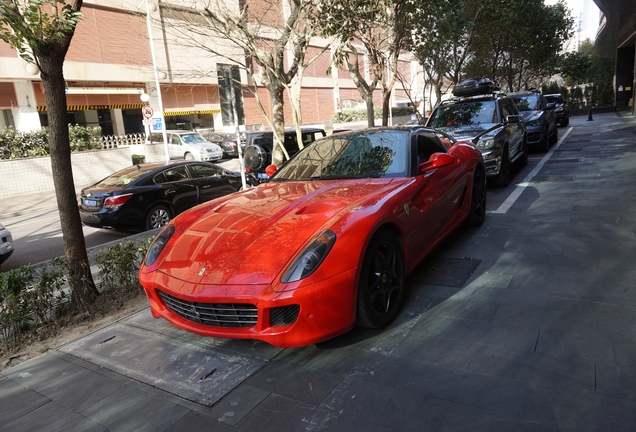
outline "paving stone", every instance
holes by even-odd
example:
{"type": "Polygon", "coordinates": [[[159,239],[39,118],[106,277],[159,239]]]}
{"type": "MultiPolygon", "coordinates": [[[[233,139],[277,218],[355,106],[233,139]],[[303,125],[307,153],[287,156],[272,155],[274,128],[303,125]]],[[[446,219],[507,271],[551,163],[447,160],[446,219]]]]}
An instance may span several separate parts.
{"type": "Polygon", "coordinates": [[[609,364],[598,362],[596,369],[596,392],[604,395],[627,400],[636,401],[636,368],[632,367],[609,364]]]}
{"type": "Polygon", "coordinates": [[[418,332],[410,332],[398,347],[394,350],[393,355],[400,357],[406,357],[417,360],[430,363],[462,369],[467,368],[473,355],[481,345],[473,342],[447,338],[431,336],[427,334],[418,332]]]}
{"type": "Polygon", "coordinates": [[[0,383],[0,419],[3,419],[0,423],[0,431],[7,424],[50,402],[50,399],[9,379],[5,378],[0,383]]]}
{"type": "Polygon", "coordinates": [[[338,384],[342,380],[342,376],[315,369],[280,361],[272,361],[267,366],[252,376],[245,382],[251,386],[292,399],[299,400],[306,404],[317,405],[321,403],[327,396],[338,384]]]}
{"type": "Polygon", "coordinates": [[[470,298],[471,301],[476,301],[485,303],[514,305],[541,309],[545,308],[550,296],[547,292],[542,292],[494,288],[483,288],[475,291],[470,298]]]}
{"type": "Polygon", "coordinates": [[[592,334],[596,334],[597,328],[597,314],[593,313],[580,313],[555,310],[543,310],[512,305],[500,305],[493,319],[493,323],[508,325],[516,325],[523,326],[543,331],[554,330],[575,333],[592,334]]]}
{"type": "Polygon", "coordinates": [[[608,364],[636,367],[636,345],[631,340],[620,339],[609,336],[600,335],[578,334],[569,332],[555,331],[542,331],[537,344],[536,352],[564,356],[576,356],[584,360],[591,360],[608,364]]]}
{"type": "Polygon", "coordinates": [[[190,412],[180,419],[164,431],[167,432],[196,431],[225,432],[236,432],[236,429],[230,426],[213,419],[213,418],[204,415],[197,412],[190,412]]]}
{"type": "Polygon", "coordinates": [[[49,398],[59,404],[75,411],[80,412],[117,390],[121,383],[85,369],[76,367],[66,370],[61,374],[51,379],[34,384],[31,388],[41,394],[49,398]]]}
{"type": "Polygon", "coordinates": [[[201,412],[205,415],[211,417],[219,422],[234,426],[271,394],[267,391],[244,384],[240,386],[225,397],[211,408],[201,412]]]}
{"type": "Polygon", "coordinates": [[[448,299],[429,311],[430,314],[435,315],[439,315],[447,317],[481,321],[490,321],[496,312],[498,305],[467,300],[460,300],[448,299]]]}
{"type": "Polygon", "coordinates": [[[0,426],[0,431],[33,431],[62,432],[71,431],[84,432],[82,431],[91,432],[106,431],[107,429],[102,425],[74,412],[73,411],[54,402],[49,402],[33,411],[8,423],[3,422],[0,426]]]}
{"type": "Polygon", "coordinates": [[[28,388],[42,381],[49,380],[61,375],[70,369],[74,365],[47,353],[27,361],[2,372],[4,376],[28,388]]]}
{"type": "Polygon", "coordinates": [[[156,431],[164,431],[190,412],[188,409],[127,385],[123,387],[79,413],[97,423],[104,426],[110,431],[137,431],[141,430],[156,431]]]}
{"type": "Polygon", "coordinates": [[[523,419],[516,416],[502,416],[501,413],[478,409],[461,404],[453,403],[451,406],[440,427],[439,432],[487,431],[490,432],[562,432],[563,430],[555,423],[535,421],[523,419]]]}
{"type": "Polygon", "coordinates": [[[595,362],[588,360],[582,360],[574,356],[553,354],[549,355],[529,351],[512,347],[503,347],[484,346],[475,353],[469,366],[469,370],[488,374],[499,375],[527,382],[546,384],[559,387],[572,388],[593,392],[595,383],[595,362]]]}

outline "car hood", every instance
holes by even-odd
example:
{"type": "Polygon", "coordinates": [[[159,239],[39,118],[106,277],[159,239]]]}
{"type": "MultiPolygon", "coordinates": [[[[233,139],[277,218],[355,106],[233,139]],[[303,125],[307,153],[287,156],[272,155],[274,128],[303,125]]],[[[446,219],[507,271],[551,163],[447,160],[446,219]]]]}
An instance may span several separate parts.
{"type": "Polygon", "coordinates": [[[455,127],[450,127],[438,128],[447,134],[458,140],[470,140],[475,141],[485,134],[495,129],[501,125],[489,123],[487,124],[464,125],[455,127]]]}
{"type": "Polygon", "coordinates": [[[222,151],[222,148],[217,144],[207,142],[205,143],[190,143],[186,144],[187,146],[192,147],[198,149],[203,149],[216,152],[222,151]]]}
{"type": "Polygon", "coordinates": [[[519,113],[524,121],[524,122],[528,122],[536,120],[540,118],[543,113],[543,111],[539,110],[530,110],[528,111],[523,111],[519,113]]]}
{"type": "Polygon", "coordinates": [[[199,206],[181,215],[176,222],[178,228],[159,261],[161,271],[173,277],[194,283],[207,285],[224,284],[269,284],[288,264],[291,259],[319,232],[330,227],[339,219],[338,215],[349,215],[353,209],[376,203],[389,195],[391,190],[413,179],[365,179],[359,180],[270,183],[199,206]]]}

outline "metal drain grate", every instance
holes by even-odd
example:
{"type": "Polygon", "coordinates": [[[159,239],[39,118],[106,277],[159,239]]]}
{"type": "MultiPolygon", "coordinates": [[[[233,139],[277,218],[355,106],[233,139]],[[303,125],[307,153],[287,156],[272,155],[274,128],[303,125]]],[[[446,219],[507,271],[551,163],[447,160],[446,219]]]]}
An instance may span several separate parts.
{"type": "Polygon", "coordinates": [[[536,176],[531,179],[530,182],[538,183],[547,182],[567,182],[574,181],[576,177],[577,176],[571,175],[567,175],[569,176],[536,176]]]}
{"type": "Polygon", "coordinates": [[[552,159],[545,162],[545,164],[553,164],[572,163],[579,163],[583,160],[580,158],[568,158],[566,159],[552,159]]]}
{"type": "Polygon", "coordinates": [[[466,282],[481,262],[481,260],[466,258],[439,258],[426,261],[418,267],[410,279],[414,282],[422,284],[447,286],[461,288],[466,282]]]}

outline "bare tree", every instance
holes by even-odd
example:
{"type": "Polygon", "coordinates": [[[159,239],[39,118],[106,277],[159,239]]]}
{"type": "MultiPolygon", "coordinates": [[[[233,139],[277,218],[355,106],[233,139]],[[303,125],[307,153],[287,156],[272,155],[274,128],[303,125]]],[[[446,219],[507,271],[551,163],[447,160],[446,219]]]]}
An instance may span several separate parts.
{"type": "MultiPolygon", "coordinates": [[[[301,81],[303,68],[307,66],[305,58],[313,34],[314,6],[311,0],[249,0],[231,4],[221,0],[212,0],[203,6],[194,5],[188,8],[163,4],[163,10],[170,31],[178,35],[180,44],[221,59],[246,71],[249,84],[243,88],[252,94],[273,132],[274,138],[273,163],[279,166],[288,155],[284,147],[284,92],[301,81]],[[266,88],[270,96],[271,106],[261,100],[259,91],[262,87],[266,88]]],[[[300,120],[300,102],[299,97],[294,99],[294,119],[300,120]]]]}
{"type": "Polygon", "coordinates": [[[45,93],[45,98],[48,109],[49,135],[49,143],[53,178],[61,224],[66,259],[70,270],[70,284],[72,291],[72,304],[77,307],[92,303],[99,294],[95,286],[90,269],[75,192],[72,170],[66,107],[65,80],[63,74],[63,63],[76,27],[82,16],[81,12],[82,0],[4,0],[0,5],[0,38],[18,50],[22,58],[38,66],[45,93]]]}

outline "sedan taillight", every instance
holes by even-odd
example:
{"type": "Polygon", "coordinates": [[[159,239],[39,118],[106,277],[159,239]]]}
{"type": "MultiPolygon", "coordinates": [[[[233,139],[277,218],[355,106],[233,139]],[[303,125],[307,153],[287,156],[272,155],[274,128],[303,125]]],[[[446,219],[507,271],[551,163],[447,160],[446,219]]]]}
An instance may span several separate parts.
{"type": "Polygon", "coordinates": [[[232,147],[236,147],[237,146],[236,142],[225,142],[225,144],[232,147]]]}
{"type": "Polygon", "coordinates": [[[104,203],[104,207],[116,207],[122,205],[132,198],[132,194],[126,194],[124,195],[120,195],[107,198],[104,203]]]}

